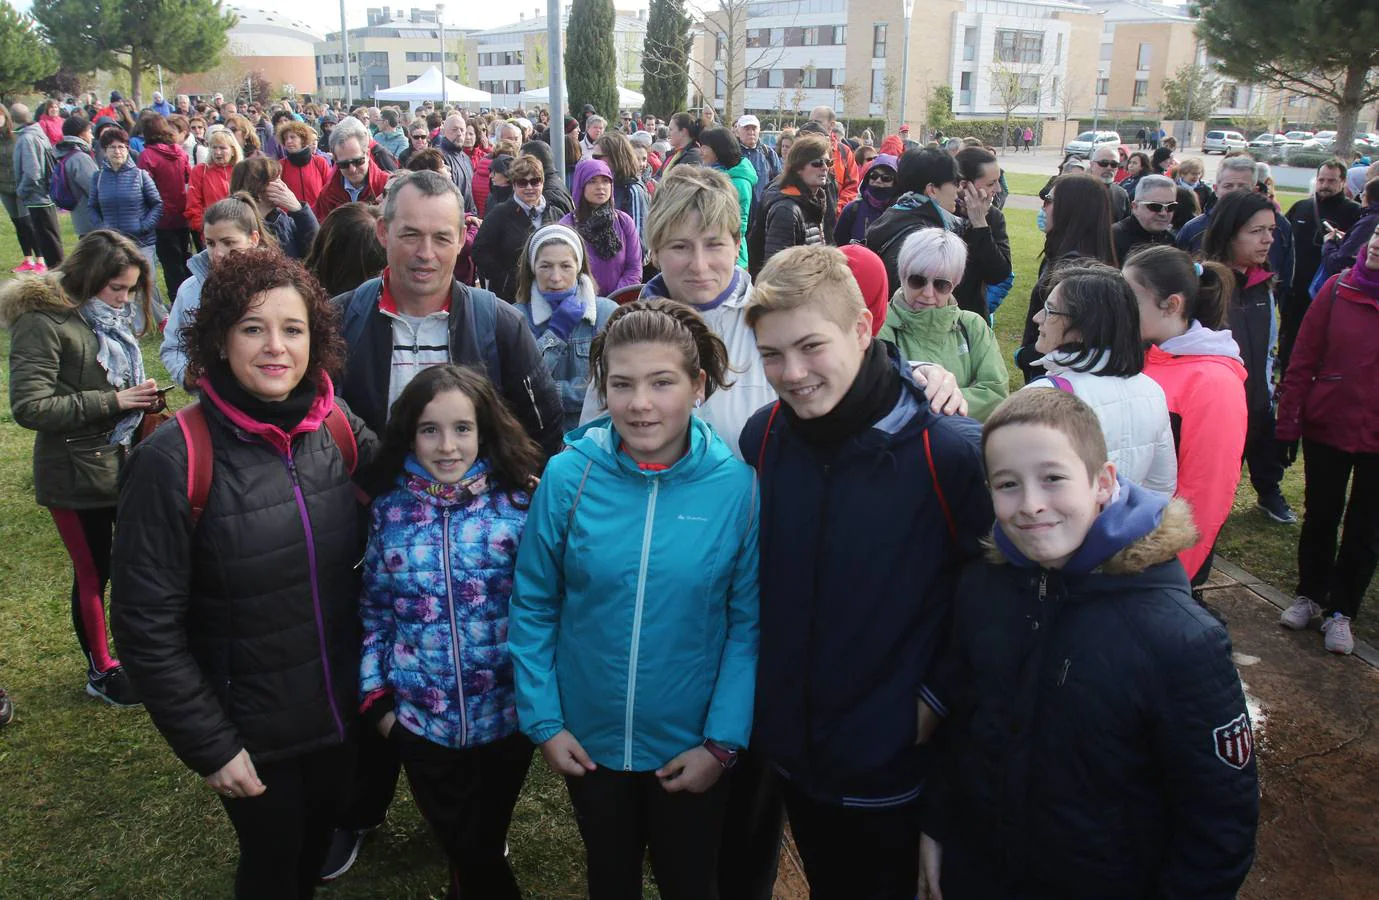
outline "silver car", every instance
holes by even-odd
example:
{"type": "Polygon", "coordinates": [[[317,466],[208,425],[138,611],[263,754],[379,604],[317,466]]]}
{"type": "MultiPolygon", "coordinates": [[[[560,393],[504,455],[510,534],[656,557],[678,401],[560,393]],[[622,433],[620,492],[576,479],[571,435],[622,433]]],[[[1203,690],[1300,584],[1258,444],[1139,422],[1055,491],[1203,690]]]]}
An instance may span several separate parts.
{"type": "Polygon", "coordinates": [[[1118,147],[1122,141],[1118,132],[1112,131],[1087,131],[1080,134],[1066,145],[1065,154],[1079,157],[1088,158],[1101,146],[1109,144],[1118,147]]]}
{"type": "Polygon", "coordinates": [[[1218,152],[1224,154],[1233,150],[1247,149],[1248,143],[1244,135],[1237,131],[1213,130],[1206,133],[1203,144],[1203,154],[1207,155],[1218,152]]]}

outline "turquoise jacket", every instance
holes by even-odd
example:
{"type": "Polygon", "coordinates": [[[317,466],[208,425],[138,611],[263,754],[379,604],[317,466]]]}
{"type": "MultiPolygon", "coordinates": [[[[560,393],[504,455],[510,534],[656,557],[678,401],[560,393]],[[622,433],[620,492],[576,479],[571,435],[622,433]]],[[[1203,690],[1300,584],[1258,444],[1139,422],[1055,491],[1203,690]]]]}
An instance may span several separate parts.
{"type": "Polygon", "coordinates": [[[643,471],[624,451],[607,415],[566,435],[567,449],[550,460],[532,502],[519,552],[509,616],[509,647],[514,666],[519,728],[538,745],[568,728],[597,765],[624,771],[652,771],[708,738],[732,747],[746,747],[752,725],[758,646],[758,508],[755,475],[702,420],[692,417],[689,452],[666,471],[643,471]]]}

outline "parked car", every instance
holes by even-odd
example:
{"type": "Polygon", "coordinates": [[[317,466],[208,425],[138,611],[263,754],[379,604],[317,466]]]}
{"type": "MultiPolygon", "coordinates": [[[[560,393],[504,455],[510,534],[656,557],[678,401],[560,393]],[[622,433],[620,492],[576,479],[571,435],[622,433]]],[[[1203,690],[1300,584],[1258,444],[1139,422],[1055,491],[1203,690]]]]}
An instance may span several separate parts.
{"type": "Polygon", "coordinates": [[[1297,140],[1287,138],[1285,135],[1279,134],[1264,133],[1259,135],[1253,140],[1249,142],[1249,148],[1264,149],[1272,148],[1281,150],[1285,148],[1299,146],[1301,142],[1297,140]]]}
{"type": "Polygon", "coordinates": [[[1239,131],[1213,130],[1206,133],[1203,144],[1203,154],[1207,155],[1218,152],[1224,154],[1233,150],[1244,149],[1249,145],[1246,139],[1239,131]]]}
{"type": "Polygon", "coordinates": [[[1105,144],[1121,145],[1121,138],[1119,133],[1114,131],[1085,131],[1068,143],[1064,149],[1065,154],[1089,158],[1096,149],[1105,144]]]}
{"type": "Polygon", "coordinates": [[[1283,136],[1287,139],[1301,143],[1314,137],[1314,133],[1307,131],[1288,131],[1283,136]]]}
{"type": "Polygon", "coordinates": [[[1329,149],[1333,146],[1337,133],[1335,130],[1323,130],[1315,133],[1312,139],[1323,149],[1329,149]]]}

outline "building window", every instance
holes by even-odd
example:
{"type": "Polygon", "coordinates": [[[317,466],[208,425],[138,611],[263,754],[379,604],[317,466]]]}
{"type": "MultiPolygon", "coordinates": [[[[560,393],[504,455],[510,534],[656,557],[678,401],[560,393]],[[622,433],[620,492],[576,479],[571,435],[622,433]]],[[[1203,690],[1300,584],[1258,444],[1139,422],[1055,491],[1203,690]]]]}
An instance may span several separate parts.
{"type": "Polygon", "coordinates": [[[820,28],[816,27],[804,28],[801,41],[803,46],[817,46],[819,43],[819,36],[820,28]]]}
{"type": "Polygon", "coordinates": [[[1042,50],[1044,36],[1043,32],[1007,30],[996,30],[995,41],[995,57],[999,62],[1014,63],[1037,64],[1042,63],[1042,50]]]}
{"type": "Polygon", "coordinates": [[[978,40],[978,29],[975,27],[964,27],[963,52],[963,61],[971,61],[975,59],[978,40]]]}
{"type": "Polygon", "coordinates": [[[833,27],[833,45],[845,45],[847,41],[847,25],[841,25],[833,27]]]}
{"type": "Polygon", "coordinates": [[[768,81],[767,86],[771,88],[780,88],[784,87],[784,70],[780,69],[771,69],[768,74],[768,81]]]}
{"type": "Polygon", "coordinates": [[[958,101],[960,106],[967,107],[972,105],[972,79],[973,73],[969,71],[963,71],[960,76],[960,84],[958,101]]]}
{"type": "MultiPolygon", "coordinates": [[[[746,47],[749,49],[759,48],[763,46],[762,29],[748,29],[746,33],[746,47]]],[[[769,42],[769,31],[767,39],[769,42]]]]}
{"type": "Polygon", "coordinates": [[[1223,107],[1232,108],[1238,107],[1239,93],[1239,86],[1235,84],[1228,84],[1223,87],[1221,93],[1220,105],[1223,107]]]}
{"type": "Polygon", "coordinates": [[[716,35],[715,58],[720,60],[725,59],[726,35],[720,32],[716,35]]]}
{"type": "Polygon", "coordinates": [[[882,69],[873,69],[872,74],[870,96],[870,102],[878,104],[884,102],[885,86],[885,71],[882,69]]]}
{"type": "Polygon", "coordinates": [[[1134,84],[1134,88],[1132,102],[1132,107],[1145,107],[1148,93],[1148,79],[1137,79],[1134,84]]]}
{"type": "Polygon", "coordinates": [[[882,59],[886,57],[887,25],[883,24],[876,24],[873,29],[873,58],[882,59]]]}
{"type": "Polygon", "coordinates": [[[1056,46],[1055,65],[1062,65],[1063,61],[1063,51],[1064,37],[1061,33],[1056,36],[1056,46]]]}
{"type": "Polygon", "coordinates": [[[715,99],[724,99],[726,91],[726,81],[723,72],[719,71],[715,73],[715,99]]]}
{"type": "Polygon", "coordinates": [[[1114,44],[1110,42],[1100,44],[1100,51],[1099,60],[1105,62],[1109,62],[1113,60],[1114,54],[1114,44]]]}
{"type": "Polygon", "coordinates": [[[1109,78],[1104,77],[1100,77],[1097,79],[1095,88],[1097,96],[1107,96],[1109,93],[1109,78]]]}
{"type": "Polygon", "coordinates": [[[1138,45],[1137,70],[1147,70],[1150,66],[1152,51],[1152,45],[1147,43],[1141,43],[1138,45]]]}
{"type": "Polygon", "coordinates": [[[821,69],[811,68],[801,71],[801,85],[805,88],[832,88],[834,83],[832,69],[821,69]]]}

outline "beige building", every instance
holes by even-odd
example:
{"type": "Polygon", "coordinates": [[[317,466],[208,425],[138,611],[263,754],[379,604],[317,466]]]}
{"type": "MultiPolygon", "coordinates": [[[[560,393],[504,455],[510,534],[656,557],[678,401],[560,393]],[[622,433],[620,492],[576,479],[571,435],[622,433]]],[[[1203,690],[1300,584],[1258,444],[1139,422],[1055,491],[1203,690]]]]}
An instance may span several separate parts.
{"type": "MultiPolygon", "coordinates": [[[[345,98],[347,70],[350,88],[349,96],[355,99],[372,98],[378,90],[399,86],[414,80],[433,66],[441,65],[439,13],[435,10],[381,8],[367,9],[367,27],[348,30],[349,65],[344,62],[339,32],[332,33],[314,45],[318,92],[325,99],[345,98]]],[[[459,67],[461,35],[447,27],[447,41],[444,56],[444,72],[455,79],[459,67]]]]}

